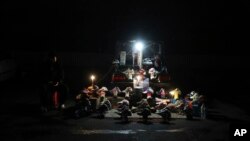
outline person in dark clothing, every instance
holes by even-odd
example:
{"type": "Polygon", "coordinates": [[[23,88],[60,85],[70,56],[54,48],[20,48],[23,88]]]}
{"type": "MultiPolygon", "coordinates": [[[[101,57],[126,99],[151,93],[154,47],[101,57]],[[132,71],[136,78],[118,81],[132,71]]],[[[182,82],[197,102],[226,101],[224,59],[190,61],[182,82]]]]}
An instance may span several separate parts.
{"type": "Polygon", "coordinates": [[[45,60],[44,69],[44,74],[45,72],[44,76],[45,82],[54,81],[58,82],[62,82],[64,78],[64,74],[63,70],[62,65],[57,55],[53,52],[51,52],[51,54],[50,52],[46,61],[45,60]]]}
{"type": "Polygon", "coordinates": [[[154,68],[158,71],[161,71],[162,63],[161,58],[159,54],[155,55],[154,59],[154,63],[152,64],[154,64],[154,68]]]}
{"type": "Polygon", "coordinates": [[[45,62],[43,66],[43,80],[44,90],[41,94],[41,100],[42,110],[45,111],[46,111],[53,106],[53,100],[58,100],[56,101],[57,105],[53,108],[65,108],[65,102],[68,94],[68,90],[66,86],[63,82],[64,78],[64,73],[62,65],[57,55],[53,52],[52,52],[50,53],[49,53],[48,57],[45,62]],[[58,92],[59,94],[57,98],[53,98],[53,96],[54,92],[58,92]]]}

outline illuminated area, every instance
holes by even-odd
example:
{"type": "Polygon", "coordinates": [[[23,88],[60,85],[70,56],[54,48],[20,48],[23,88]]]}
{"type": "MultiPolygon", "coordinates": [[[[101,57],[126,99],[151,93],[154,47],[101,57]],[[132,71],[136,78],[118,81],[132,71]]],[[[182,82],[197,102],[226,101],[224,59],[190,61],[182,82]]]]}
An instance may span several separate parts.
{"type": "Polygon", "coordinates": [[[112,76],[112,82],[123,87],[126,85],[133,86],[138,89],[145,89],[149,82],[156,87],[162,87],[163,84],[165,87],[169,87],[170,78],[166,68],[166,64],[162,50],[164,50],[163,42],[158,41],[146,40],[132,40],[130,41],[121,41],[117,43],[116,56],[113,62],[114,72],[112,76]],[[142,78],[137,78],[139,76],[142,78]]]}
{"type": "Polygon", "coordinates": [[[170,94],[173,98],[174,99],[176,100],[180,98],[181,92],[179,88],[175,88],[175,89],[169,92],[170,94]]]}
{"type": "Polygon", "coordinates": [[[93,81],[95,78],[95,76],[93,75],[91,75],[90,79],[93,81]]]}
{"type": "Polygon", "coordinates": [[[139,86],[141,82],[141,75],[140,77],[139,75],[135,77],[133,81],[134,85],[134,89],[135,87],[139,87],[139,86]]]}
{"type": "Polygon", "coordinates": [[[93,75],[91,75],[90,78],[92,82],[92,88],[94,88],[94,84],[95,76],[93,75]]]}
{"type": "Polygon", "coordinates": [[[135,77],[138,79],[136,80],[141,81],[142,77],[139,75],[135,77]]]}
{"type": "Polygon", "coordinates": [[[173,90],[169,92],[172,96],[175,94],[175,90],[173,90]]]}
{"type": "Polygon", "coordinates": [[[135,45],[136,50],[141,51],[143,50],[144,44],[141,42],[136,42],[135,45]]]}
{"type": "Polygon", "coordinates": [[[143,83],[142,76],[138,75],[134,78],[133,82],[134,88],[142,89],[143,87],[143,83]]]}
{"type": "Polygon", "coordinates": [[[142,63],[143,55],[142,51],[143,53],[144,44],[143,43],[138,41],[139,42],[136,42],[134,46],[135,48],[134,53],[133,57],[134,55],[134,66],[139,66],[139,68],[142,68],[142,63]]]}

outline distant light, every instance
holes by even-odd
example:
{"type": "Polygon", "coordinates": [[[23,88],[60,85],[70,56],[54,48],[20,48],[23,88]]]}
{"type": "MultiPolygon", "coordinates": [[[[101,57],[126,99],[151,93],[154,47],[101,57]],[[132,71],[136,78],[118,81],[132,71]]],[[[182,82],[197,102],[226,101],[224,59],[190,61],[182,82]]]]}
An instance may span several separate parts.
{"type": "Polygon", "coordinates": [[[90,79],[93,81],[95,78],[95,76],[93,75],[91,75],[90,79]]]}
{"type": "Polygon", "coordinates": [[[144,45],[143,44],[142,42],[136,42],[135,46],[136,50],[142,51],[140,50],[142,50],[144,45]]]}

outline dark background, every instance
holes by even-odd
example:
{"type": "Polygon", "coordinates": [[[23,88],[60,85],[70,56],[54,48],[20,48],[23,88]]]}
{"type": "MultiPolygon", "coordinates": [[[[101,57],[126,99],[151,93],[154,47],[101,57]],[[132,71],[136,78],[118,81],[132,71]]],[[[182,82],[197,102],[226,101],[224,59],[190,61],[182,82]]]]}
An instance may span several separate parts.
{"type": "Polygon", "coordinates": [[[38,78],[39,72],[37,68],[43,57],[43,53],[53,50],[64,54],[64,59],[66,71],[66,80],[72,85],[78,85],[74,89],[73,93],[83,86],[79,83],[86,79],[91,71],[95,71],[101,75],[105,74],[109,68],[110,64],[106,65],[110,60],[105,55],[110,56],[114,55],[115,46],[117,41],[135,39],[139,38],[164,42],[166,56],[168,64],[168,68],[175,82],[187,92],[193,89],[203,90],[204,93],[232,100],[235,94],[240,94],[241,99],[247,100],[249,83],[249,52],[247,51],[249,46],[249,1],[203,1],[199,0],[195,1],[150,1],[138,0],[118,1],[112,2],[108,1],[86,0],[75,0],[67,1],[63,0],[51,1],[47,0],[27,1],[15,1],[6,0],[1,3],[1,59],[12,57],[18,60],[20,69],[24,77],[29,76],[24,74],[31,74],[30,78],[38,78]],[[88,55],[92,61],[91,65],[83,61],[88,55]],[[99,63],[95,60],[100,60],[104,61],[99,63]],[[82,59],[78,56],[85,56],[82,59]],[[87,75],[82,77],[83,73],[87,75]],[[102,58],[106,58],[105,62],[102,58]]]}
{"type": "Polygon", "coordinates": [[[231,2],[227,1],[181,1],[145,1],[141,0],[135,1],[117,1],[113,2],[107,1],[88,0],[72,1],[59,0],[55,1],[44,0],[32,1],[11,1],[7,0],[1,3],[1,34],[3,35],[1,39],[2,48],[9,50],[19,50],[40,51],[54,49],[60,51],[102,52],[109,53],[114,49],[116,40],[133,39],[140,37],[144,39],[161,40],[165,42],[167,49],[166,53],[171,54],[207,54],[230,55],[238,55],[247,54],[246,49],[249,45],[248,41],[249,33],[249,3],[246,1],[231,2]]]}

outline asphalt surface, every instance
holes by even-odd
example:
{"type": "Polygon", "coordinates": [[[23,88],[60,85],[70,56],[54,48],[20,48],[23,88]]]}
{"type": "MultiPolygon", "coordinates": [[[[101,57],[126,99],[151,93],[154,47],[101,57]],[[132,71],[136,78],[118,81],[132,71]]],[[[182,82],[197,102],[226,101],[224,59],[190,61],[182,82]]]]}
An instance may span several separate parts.
{"type": "Polygon", "coordinates": [[[31,83],[28,81],[21,83],[18,81],[16,82],[12,80],[7,83],[1,84],[0,117],[1,131],[0,136],[0,140],[70,140],[89,140],[93,141],[96,140],[123,141],[127,140],[132,141],[176,140],[181,141],[186,141],[190,140],[195,141],[201,140],[206,141],[211,141],[216,140],[220,141],[229,140],[229,125],[236,122],[245,123],[249,123],[249,115],[243,110],[235,105],[215,99],[209,102],[208,113],[208,118],[204,120],[199,119],[189,120],[178,118],[173,118],[169,124],[163,123],[161,118],[150,119],[148,123],[143,123],[141,118],[131,118],[128,123],[123,123],[117,118],[108,118],[100,119],[92,115],[78,119],[75,119],[70,117],[66,117],[60,112],[51,112],[43,115],[40,111],[38,89],[35,83],[31,83]]]}

